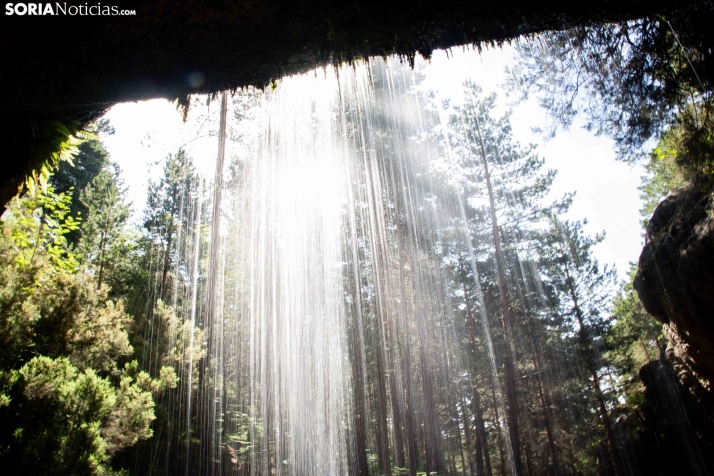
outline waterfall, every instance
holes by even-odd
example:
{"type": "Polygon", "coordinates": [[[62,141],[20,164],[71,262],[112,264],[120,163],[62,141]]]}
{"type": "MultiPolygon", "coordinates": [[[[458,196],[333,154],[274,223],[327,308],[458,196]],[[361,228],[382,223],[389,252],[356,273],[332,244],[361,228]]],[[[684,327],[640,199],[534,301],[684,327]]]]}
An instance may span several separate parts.
{"type": "Polygon", "coordinates": [[[377,58],[282,79],[265,91],[248,90],[222,94],[218,132],[219,154],[213,183],[193,174],[182,193],[180,218],[172,301],[182,334],[175,337],[181,377],[170,437],[182,450],[165,449],[167,459],[183,457],[185,474],[278,475],[522,474],[526,469],[544,474],[563,460],[553,428],[578,424],[575,409],[554,417],[549,385],[574,379],[563,356],[551,361],[543,355],[555,311],[540,276],[536,229],[549,217],[547,209],[533,208],[526,183],[542,184],[539,162],[509,143],[505,123],[488,119],[489,98],[449,115],[421,86],[423,67],[410,68],[395,58],[377,58]],[[509,191],[504,184],[508,173],[517,174],[520,188],[509,191]],[[492,167],[487,196],[479,163],[492,167]],[[477,121],[480,143],[472,143],[469,123],[477,121]],[[514,166],[527,158],[527,169],[514,166]]]}
{"type": "MultiPolygon", "coordinates": [[[[502,419],[505,413],[486,307],[483,303],[471,238],[464,231],[465,217],[459,191],[447,175],[435,170],[439,158],[438,113],[423,109],[416,86],[416,73],[395,59],[379,60],[283,79],[276,88],[261,95],[254,106],[252,133],[242,135],[244,152],[229,158],[235,162],[234,176],[222,178],[219,172],[213,186],[225,188],[221,204],[221,190],[214,188],[211,222],[206,314],[207,370],[207,399],[196,401],[188,388],[188,404],[210,406],[193,410],[198,414],[196,434],[211,445],[204,463],[212,474],[225,466],[222,445],[235,445],[249,474],[364,474],[368,471],[392,472],[392,459],[400,460],[415,475],[418,466],[440,474],[446,471],[442,438],[445,427],[434,407],[448,369],[462,367],[459,354],[444,352],[458,345],[455,309],[439,250],[442,241],[455,239],[468,249],[478,296],[475,305],[490,358],[489,373],[502,419]],[[213,294],[222,296],[223,310],[216,309],[213,294]],[[228,336],[221,347],[216,341],[218,335],[228,336]],[[246,433],[247,442],[230,436],[246,433]],[[213,263],[225,261],[232,263],[222,268],[213,263]]],[[[499,419],[494,424],[506,433],[506,425],[499,419]]]]}

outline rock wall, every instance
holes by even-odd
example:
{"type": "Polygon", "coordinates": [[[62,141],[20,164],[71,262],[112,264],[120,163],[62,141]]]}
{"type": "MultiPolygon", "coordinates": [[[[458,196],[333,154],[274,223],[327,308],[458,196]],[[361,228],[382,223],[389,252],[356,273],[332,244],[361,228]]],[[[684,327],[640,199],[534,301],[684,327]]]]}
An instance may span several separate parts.
{"type": "Polygon", "coordinates": [[[615,421],[614,428],[619,449],[618,456],[625,475],[667,476],[672,475],[703,475],[714,474],[714,423],[708,418],[707,411],[699,406],[695,398],[679,381],[669,360],[663,358],[648,363],[641,368],[639,374],[644,385],[643,400],[632,412],[621,416],[615,421]]]}
{"type": "Polygon", "coordinates": [[[681,382],[699,401],[703,406],[714,412],[714,291],[714,199],[711,186],[706,182],[698,181],[672,193],[656,208],[646,230],[646,243],[639,260],[639,271],[633,283],[646,310],[663,324],[669,343],[667,354],[681,382]]]}

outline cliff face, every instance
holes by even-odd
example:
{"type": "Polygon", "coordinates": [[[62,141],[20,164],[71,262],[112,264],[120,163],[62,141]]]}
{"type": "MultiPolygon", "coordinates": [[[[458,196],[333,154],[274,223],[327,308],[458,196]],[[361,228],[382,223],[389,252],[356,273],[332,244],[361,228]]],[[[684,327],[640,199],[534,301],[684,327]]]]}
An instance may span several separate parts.
{"type": "Polygon", "coordinates": [[[657,207],[646,230],[646,244],[639,259],[639,269],[634,285],[646,310],[664,325],[665,333],[670,342],[667,353],[682,384],[692,392],[702,405],[714,411],[714,293],[714,197],[710,188],[701,183],[693,183],[671,194],[657,207]]]}
{"type": "MultiPolygon", "coordinates": [[[[263,86],[278,78],[332,62],[348,61],[370,55],[401,54],[408,58],[418,54],[428,56],[433,49],[473,43],[498,42],[528,33],[596,22],[623,20],[657,13],[672,19],[684,11],[711,11],[709,0],[684,0],[679,2],[630,0],[595,2],[563,2],[556,0],[441,0],[393,0],[389,1],[359,0],[146,0],[120,0],[97,2],[70,0],[62,3],[70,7],[99,4],[137,12],[133,15],[103,16],[7,15],[7,8],[0,12],[0,139],[5,146],[0,184],[0,207],[16,193],[25,176],[43,160],[37,153],[47,145],[38,143],[37,129],[51,128],[53,123],[69,124],[86,122],[118,102],[157,98],[184,100],[190,93],[208,93],[248,85],[263,86]]],[[[688,23],[707,15],[689,15],[688,23]]],[[[706,21],[702,31],[710,31],[706,21]]]]}

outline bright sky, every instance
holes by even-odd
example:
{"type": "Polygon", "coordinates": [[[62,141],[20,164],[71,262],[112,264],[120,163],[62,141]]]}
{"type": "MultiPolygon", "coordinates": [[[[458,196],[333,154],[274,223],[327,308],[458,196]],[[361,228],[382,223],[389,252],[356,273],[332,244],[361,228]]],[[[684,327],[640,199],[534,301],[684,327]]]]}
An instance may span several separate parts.
{"type": "MultiPolygon", "coordinates": [[[[522,144],[538,144],[537,152],[546,159],[546,167],[559,170],[551,191],[552,198],[559,198],[568,192],[577,191],[568,218],[574,220],[587,218],[586,232],[593,234],[606,231],[606,240],[596,248],[596,255],[601,262],[615,264],[621,278],[625,279],[631,261],[637,261],[643,244],[640,227],[638,186],[645,169],[615,161],[612,141],[605,137],[596,137],[591,133],[576,127],[560,133],[553,139],[545,141],[530,129],[545,122],[545,114],[532,99],[512,107],[513,136],[522,144]]],[[[115,105],[106,115],[117,132],[102,139],[113,160],[121,166],[135,212],[135,219],[139,218],[143,207],[149,178],[160,176],[163,158],[183,146],[196,161],[198,169],[206,176],[212,175],[216,154],[217,140],[208,136],[208,130],[215,129],[218,104],[214,101],[208,109],[208,119],[199,130],[184,124],[174,105],[163,99],[115,105]]],[[[499,49],[489,49],[482,52],[457,50],[447,53],[440,51],[435,52],[425,71],[425,85],[436,92],[438,99],[450,99],[455,105],[463,95],[462,84],[468,77],[480,84],[486,93],[498,93],[498,115],[506,111],[510,100],[504,93],[505,67],[513,61],[511,48],[499,49]]],[[[191,112],[206,113],[205,108],[198,107],[191,112]]]]}

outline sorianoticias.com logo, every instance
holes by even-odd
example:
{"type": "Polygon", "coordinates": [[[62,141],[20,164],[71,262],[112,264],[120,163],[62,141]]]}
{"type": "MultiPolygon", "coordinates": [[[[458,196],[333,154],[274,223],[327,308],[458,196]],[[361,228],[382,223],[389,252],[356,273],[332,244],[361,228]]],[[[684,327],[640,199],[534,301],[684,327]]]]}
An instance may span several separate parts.
{"type": "Polygon", "coordinates": [[[20,16],[83,16],[136,16],[136,10],[123,10],[116,6],[97,4],[91,5],[87,3],[76,5],[69,5],[65,2],[57,2],[53,3],[5,3],[5,16],[11,16],[15,15],[20,16]]]}

